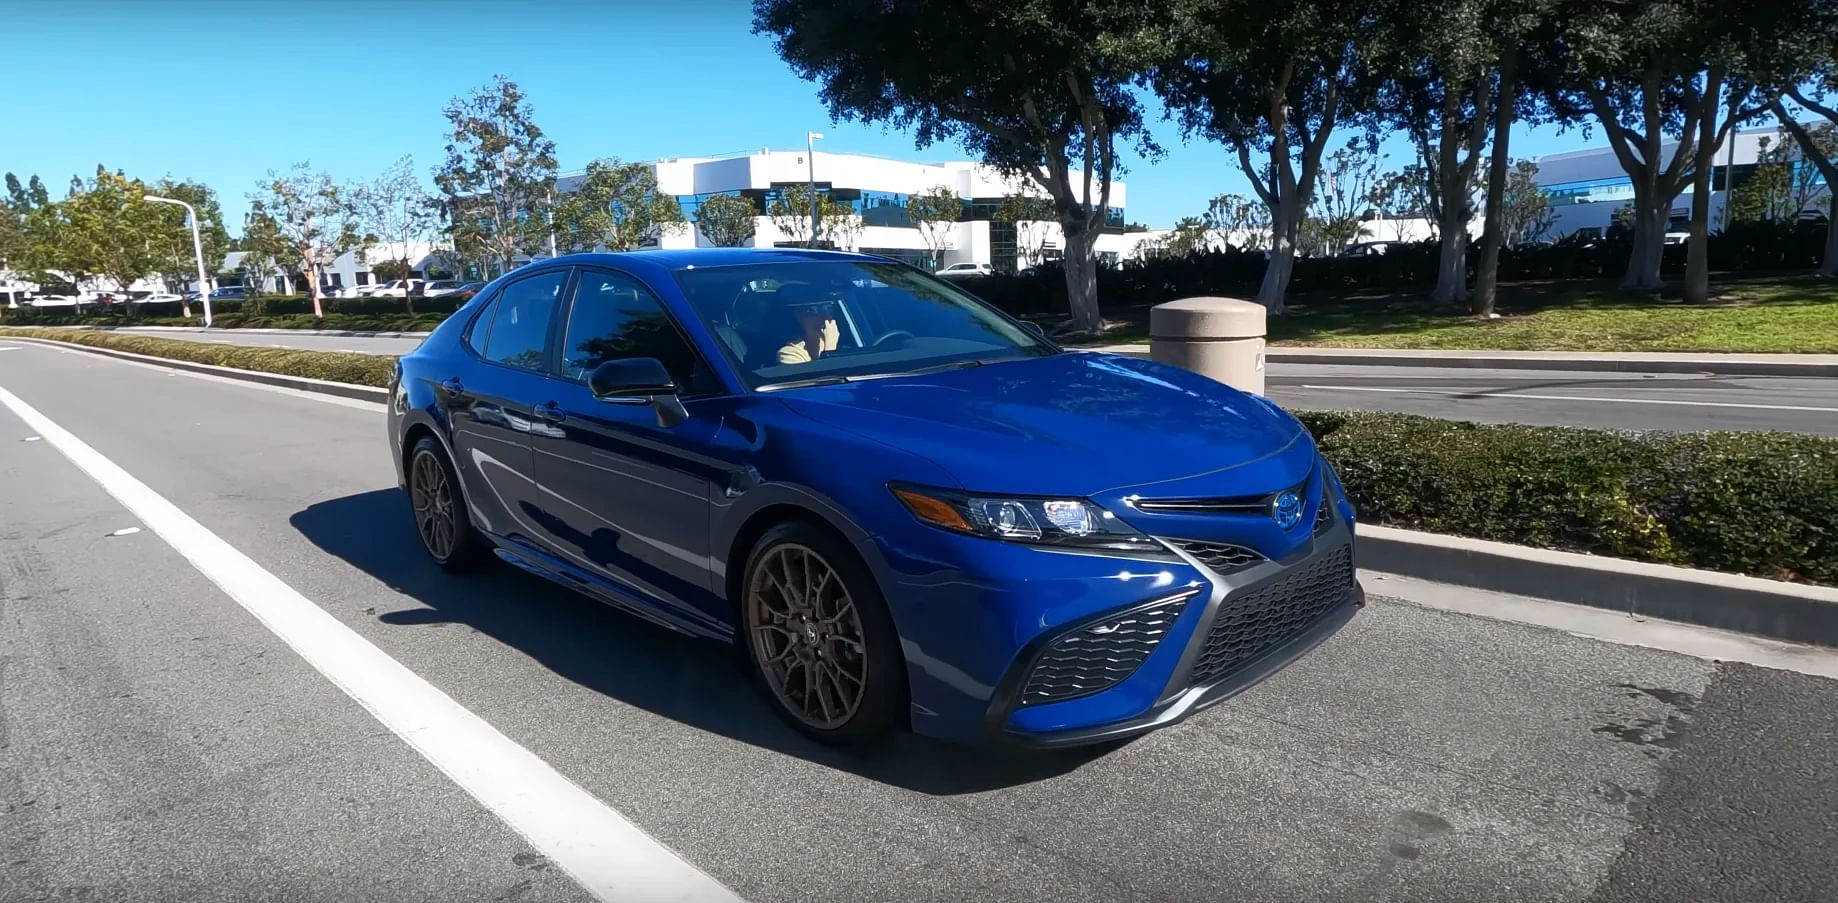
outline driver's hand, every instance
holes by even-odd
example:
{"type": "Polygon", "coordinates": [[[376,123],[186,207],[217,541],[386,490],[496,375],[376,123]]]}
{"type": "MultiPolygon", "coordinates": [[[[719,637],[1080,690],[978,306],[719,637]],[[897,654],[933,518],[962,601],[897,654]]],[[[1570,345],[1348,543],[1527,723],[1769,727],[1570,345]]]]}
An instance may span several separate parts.
{"type": "Polygon", "coordinates": [[[826,318],[823,324],[821,334],[823,351],[833,351],[838,347],[840,336],[838,322],[833,318],[826,318]]]}

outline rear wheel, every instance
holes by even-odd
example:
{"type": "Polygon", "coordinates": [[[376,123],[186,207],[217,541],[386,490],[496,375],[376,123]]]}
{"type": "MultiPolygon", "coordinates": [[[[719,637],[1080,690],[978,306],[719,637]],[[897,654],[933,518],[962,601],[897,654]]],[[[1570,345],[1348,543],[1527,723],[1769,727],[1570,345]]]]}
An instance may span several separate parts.
{"type": "Polygon", "coordinates": [[[445,570],[460,570],[473,565],[482,557],[483,548],[471,525],[456,474],[443,449],[435,439],[424,435],[416,444],[411,452],[408,470],[408,487],[417,532],[430,556],[445,570]]]}
{"type": "Polygon", "coordinates": [[[844,744],[868,741],[884,734],[904,708],[903,663],[895,631],[878,587],[850,547],[830,532],[812,524],[794,521],[776,526],[763,535],[750,556],[742,586],[743,649],[780,713],[803,733],[825,743],[844,744]]]}

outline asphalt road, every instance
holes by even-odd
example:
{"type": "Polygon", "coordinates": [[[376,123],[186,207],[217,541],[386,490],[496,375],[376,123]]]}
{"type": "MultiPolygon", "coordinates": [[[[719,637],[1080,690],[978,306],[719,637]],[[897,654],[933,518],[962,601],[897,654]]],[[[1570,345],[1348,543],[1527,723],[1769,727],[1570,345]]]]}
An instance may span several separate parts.
{"type": "MultiPolygon", "coordinates": [[[[1783,430],[1838,436],[1838,379],[1564,371],[1272,363],[1267,371],[1267,393],[1288,408],[1396,411],[1463,420],[1614,428],[1692,431],[1710,429],[1783,430]]],[[[415,349],[421,339],[219,332],[195,335],[155,330],[146,333],[234,344],[400,355],[415,349]]]]}
{"type": "MultiPolygon", "coordinates": [[[[1130,744],[1076,752],[1025,753],[952,747],[903,736],[867,755],[816,748],[779,724],[722,651],[663,632],[504,566],[455,577],[425,562],[393,478],[378,406],[181,374],[62,349],[0,342],[0,387],[107,460],[80,468],[22,417],[0,406],[0,900],[577,900],[585,890],[428,756],[425,738],[399,736],[356,700],[379,687],[332,684],[280,625],[251,615],[271,599],[229,595],[209,555],[187,559],[165,529],[135,517],[91,475],[115,466],[271,577],[266,595],[294,593],[745,900],[1334,901],[1831,901],[1838,875],[1838,682],[1453,612],[1383,595],[1319,650],[1235,701],[1130,744]]],[[[1833,653],[1801,652],[1796,659],[1837,674],[1833,653]]]]}

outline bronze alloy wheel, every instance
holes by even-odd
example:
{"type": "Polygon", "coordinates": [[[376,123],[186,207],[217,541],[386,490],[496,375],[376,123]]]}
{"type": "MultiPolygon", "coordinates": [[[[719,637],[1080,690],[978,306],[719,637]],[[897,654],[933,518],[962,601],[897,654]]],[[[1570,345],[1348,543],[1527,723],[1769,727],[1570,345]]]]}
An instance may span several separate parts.
{"type": "Polygon", "coordinates": [[[869,672],[862,620],[848,588],[832,565],[809,546],[788,542],[774,546],[759,558],[747,580],[745,611],[753,656],[768,686],[785,709],[810,728],[827,731],[846,726],[861,708],[869,672]]]}
{"type": "Polygon", "coordinates": [[[428,551],[436,560],[445,561],[453,557],[460,532],[455,495],[445,467],[436,453],[423,448],[414,456],[411,473],[410,491],[417,530],[428,551]]]}

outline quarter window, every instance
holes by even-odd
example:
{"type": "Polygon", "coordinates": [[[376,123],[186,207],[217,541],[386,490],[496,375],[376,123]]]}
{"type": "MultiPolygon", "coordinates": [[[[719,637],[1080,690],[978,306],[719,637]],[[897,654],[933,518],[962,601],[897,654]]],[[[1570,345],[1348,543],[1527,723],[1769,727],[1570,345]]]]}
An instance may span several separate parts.
{"type": "Polygon", "coordinates": [[[485,343],[484,357],[494,362],[526,370],[541,371],[546,368],[547,339],[555,307],[568,275],[568,269],[555,269],[504,286],[492,312],[491,329],[485,343]]]}
{"type": "Polygon", "coordinates": [[[713,390],[713,378],[657,298],[639,281],[621,273],[584,270],[577,286],[566,329],[563,356],[563,376],[580,381],[605,361],[629,358],[654,358],[661,362],[685,395],[704,394],[713,390]]]}

